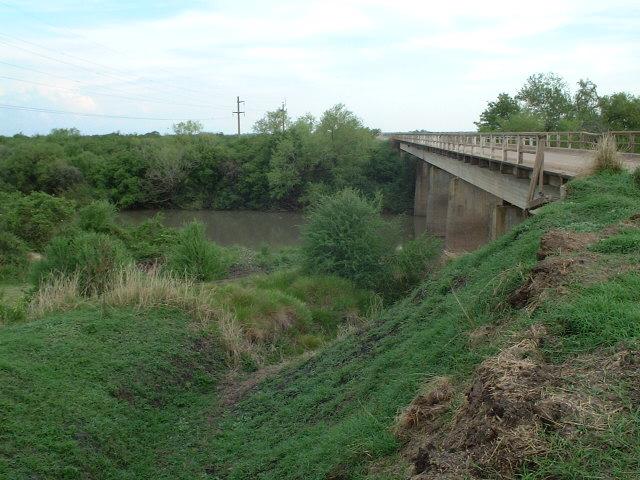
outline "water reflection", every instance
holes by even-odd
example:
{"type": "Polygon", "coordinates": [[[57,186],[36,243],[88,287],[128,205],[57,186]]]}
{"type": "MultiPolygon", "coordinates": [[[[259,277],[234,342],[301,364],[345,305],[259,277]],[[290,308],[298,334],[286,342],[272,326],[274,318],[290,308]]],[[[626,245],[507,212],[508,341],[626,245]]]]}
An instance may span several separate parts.
{"type": "MultiPolygon", "coordinates": [[[[273,247],[297,245],[300,241],[301,227],[304,222],[304,217],[301,213],[287,212],[223,211],[200,210],[196,211],[176,210],[162,210],[165,226],[180,227],[194,219],[205,224],[206,233],[209,239],[221,245],[240,245],[256,249],[266,245],[273,247]]],[[[385,216],[389,219],[395,219],[398,223],[401,233],[402,240],[410,240],[427,231],[443,239],[446,249],[449,243],[465,246],[468,251],[479,245],[464,245],[464,239],[459,239],[455,242],[445,238],[443,225],[446,221],[446,213],[437,219],[403,215],[385,216]]],[[[160,210],[133,210],[120,213],[121,220],[126,223],[137,224],[155,215],[160,210]]]]}
{"type": "MultiPolygon", "coordinates": [[[[174,210],[163,210],[164,224],[171,227],[180,227],[193,220],[201,221],[205,226],[206,232],[209,239],[221,245],[241,245],[252,248],[258,248],[264,245],[279,247],[283,246],[296,245],[300,239],[300,227],[304,220],[303,215],[299,213],[283,212],[225,211],[200,210],[196,211],[174,210]]],[[[126,222],[136,224],[148,219],[160,211],[156,210],[134,210],[122,212],[120,217],[126,222]]]]}

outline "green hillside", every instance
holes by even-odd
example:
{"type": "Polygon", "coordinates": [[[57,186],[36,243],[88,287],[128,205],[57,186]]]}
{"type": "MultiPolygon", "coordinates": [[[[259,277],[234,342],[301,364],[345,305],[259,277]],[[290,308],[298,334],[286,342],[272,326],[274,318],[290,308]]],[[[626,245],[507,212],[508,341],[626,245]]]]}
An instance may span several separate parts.
{"type": "Polygon", "coordinates": [[[628,174],[604,174],[571,182],[567,201],[551,204],[501,238],[475,252],[447,262],[412,294],[330,341],[313,354],[290,358],[283,364],[230,372],[225,352],[214,332],[193,328],[193,318],[175,308],[136,308],[92,303],[32,321],[0,326],[0,478],[219,479],[268,479],[435,478],[640,478],[640,229],[640,191],[628,174]]]}

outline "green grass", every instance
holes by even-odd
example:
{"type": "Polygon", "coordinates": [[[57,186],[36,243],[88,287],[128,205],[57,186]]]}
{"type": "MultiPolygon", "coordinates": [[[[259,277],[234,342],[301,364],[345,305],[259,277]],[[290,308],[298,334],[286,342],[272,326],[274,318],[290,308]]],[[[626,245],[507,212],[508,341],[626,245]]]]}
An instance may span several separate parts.
{"type": "Polygon", "coordinates": [[[223,366],[221,350],[212,342],[189,332],[187,317],[175,311],[154,311],[142,313],[125,310],[88,309],[53,316],[41,321],[2,328],[0,342],[0,479],[69,479],[92,478],[139,479],[143,478],[190,479],[203,477],[201,442],[206,427],[206,415],[215,399],[212,395],[223,366]]]}
{"type": "MultiPolygon", "coordinates": [[[[408,403],[426,379],[442,374],[464,382],[483,358],[497,350],[498,344],[470,347],[464,332],[486,323],[521,325],[543,320],[565,329],[566,339],[560,346],[567,353],[579,348],[584,351],[638,336],[638,278],[634,273],[580,290],[556,317],[543,317],[529,318],[511,310],[505,298],[524,280],[527,271],[535,264],[540,235],[549,228],[567,228],[578,231],[595,231],[628,217],[640,210],[640,196],[629,175],[604,174],[571,183],[572,196],[569,201],[550,205],[497,241],[446,266],[440,274],[424,284],[409,298],[389,309],[367,330],[336,343],[300,367],[293,368],[264,383],[260,389],[224,417],[218,425],[221,433],[213,442],[213,448],[221,453],[219,461],[220,478],[321,479],[340,471],[345,479],[366,477],[369,463],[394,453],[400,446],[390,430],[396,414],[408,403]],[[614,313],[608,315],[601,302],[607,295],[614,295],[614,313]],[[592,320],[584,314],[595,307],[597,314],[592,320]],[[622,319],[614,315],[625,311],[622,319]]],[[[577,444],[573,447],[557,444],[554,453],[582,465],[582,471],[588,471],[589,464],[580,459],[580,448],[595,448],[577,444]]],[[[633,450],[609,453],[628,463],[633,450]]],[[[620,414],[620,421],[633,424],[636,419],[620,414]]],[[[607,474],[606,461],[598,466],[600,475],[607,474]]],[[[621,441],[632,441],[637,432],[631,433],[621,441]]]]}
{"type": "Polygon", "coordinates": [[[633,253],[640,254],[640,229],[625,229],[615,235],[603,239],[593,246],[591,250],[602,253],[623,253],[621,254],[633,253]]]}
{"type": "MultiPolygon", "coordinates": [[[[0,330],[0,478],[155,478],[264,479],[393,478],[369,473],[371,463],[393,463],[401,446],[390,430],[399,411],[406,406],[429,378],[446,374],[456,383],[465,383],[482,360],[500,350],[501,335],[472,346],[466,333],[484,324],[497,325],[502,336],[533,323],[546,323],[559,340],[544,351],[551,361],[638,341],[640,276],[633,271],[570,286],[567,294],[548,298],[532,316],[512,309],[506,299],[524,280],[535,263],[541,235],[552,227],[594,232],[640,212],[640,192],[628,174],[602,174],[570,183],[570,199],[550,205],[496,241],[448,264],[403,300],[378,314],[374,321],[330,343],[310,358],[291,363],[236,403],[221,410],[214,387],[222,371],[219,349],[194,350],[197,334],[187,327],[188,320],[176,311],[80,310],[0,330]],[[118,388],[133,392],[133,403],[113,397],[118,388]],[[196,378],[183,382],[185,366],[196,378]]],[[[551,452],[527,465],[523,478],[639,478],[639,419],[636,407],[614,415],[606,431],[586,432],[570,441],[551,437],[551,452]]],[[[346,287],[337,280],[316,281],[285,272],[245,280],[233,288],[281,292],[265,295],[264,306],[274,299],[307,300],[313,324],[313,309],[327,301],[339,305],[346,287]]],[[[638,263],[637,254],[600,252],[604,261],[638,263]]],[[[343,306],[360,298],[347,292],[343,306]]],[[[620,395],[628,395],[630,385],[619,385],[620,395]]],[[[249,303],[245,315],[261,304],[249,303]]],[[[328,324],[338,324],[336,315],[328,324]]]]}

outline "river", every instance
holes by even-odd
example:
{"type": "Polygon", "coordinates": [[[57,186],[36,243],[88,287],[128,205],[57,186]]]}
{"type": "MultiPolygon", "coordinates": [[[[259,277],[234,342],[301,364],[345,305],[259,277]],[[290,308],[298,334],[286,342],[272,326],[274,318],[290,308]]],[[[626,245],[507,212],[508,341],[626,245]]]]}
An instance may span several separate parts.
{"type": "MultiPolygon", "coordinates": [[[[186,210],[162,210],[165,226],[180,227],[194,219],[205,224],[206,233],[209,239],[221,245],[240,245],[255,249],[265,246],[278,247],[296,245],[300,242],[301,228],[305,220],[301,213],[289,212],[186,210]]],[[[444,239],[441,229],[431,222],[427,223],[426,218],[403,215],[387,215],[388,218],[397,220],[400,226],[402,239],[409,240],[428,230],[433,234],[445,240],[445,249],[458,251],[472,250],[478,246],[477,241],[467,244],[465,242],[466,235],[456,240],[454,249],[449,248],[449,244],[453,246],[452,238],[444,239]]],[[[124,223],[138,224],[160,212],[159,210],[131,210],[121,212],[120,217],[124,223]]]]}

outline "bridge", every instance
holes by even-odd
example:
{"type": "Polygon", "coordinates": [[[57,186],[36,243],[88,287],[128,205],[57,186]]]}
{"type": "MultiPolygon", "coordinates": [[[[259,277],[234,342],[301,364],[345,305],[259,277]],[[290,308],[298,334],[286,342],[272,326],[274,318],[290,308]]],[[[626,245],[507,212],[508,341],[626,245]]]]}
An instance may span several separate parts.
{"type": "MultiPolygon", "coordinates": [[[[448,208],[447,219],[439,225],[428,225],[431,231],[453,237],[456,223],[470,232],[479,230],[491,238],[497,237],[530,212],[542,205],[562,197],[565,183],[573,177],[588,172],[592,167],[595,147],[603,135],[586,132],[535,132],[491,133],[450,132],[442,133],[395,134],[390,139],[404,155],[408,154],[422,161],[417,162],[414,208],[414,215],[427,217],[427,224],[437,221],[434,209],[448,208]]],[[[640,132],[609,132],[616,144],[625,167],[630,170],[640,166],[640,132]]]]}

